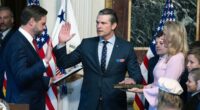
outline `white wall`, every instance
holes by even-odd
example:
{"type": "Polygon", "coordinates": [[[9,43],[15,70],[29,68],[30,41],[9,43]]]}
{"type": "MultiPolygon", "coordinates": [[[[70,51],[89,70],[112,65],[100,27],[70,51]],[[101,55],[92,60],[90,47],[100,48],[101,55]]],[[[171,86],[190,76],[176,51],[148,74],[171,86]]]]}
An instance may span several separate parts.
{"type": "MultiPolygon", "coordinates": [[[[81,38],[85,38],[89,37],[96,36],[96,17],[97,15],[99,10],[103,9],[105,6],[105,0],[71,0],[72,5],[76,20],[81,38]]],[[[40,0],[40,2],[41,6],[48,10],[47,21],[47,26],[49,31],[48,31],[51,36],[51,34],[52,30],[56,20],[56,16],[58,11],[60,7],[60,4],[61,0],[40,0]]]]}
{"type": "Polygon", "coordinates": [[[60,4],[61,0],[40,0],[40,5],[48,11],[47,18],[47,24],[46,22],[47,25],[49,34],[51,35],[53,28],[54,24],[55,24],[57,12],[59,11],[60,4]]]}
{"type": "Polygon", "coordinates": [[[80,34],[80,36],[84,38],[94,36],[96,35],[96,17],[98,13],[98,11],[104,8],[105,1],[103,0],[71,0],[72,4],[72,5],[74,8],[75,17],[77,18],[77,22],[80,34]]]}

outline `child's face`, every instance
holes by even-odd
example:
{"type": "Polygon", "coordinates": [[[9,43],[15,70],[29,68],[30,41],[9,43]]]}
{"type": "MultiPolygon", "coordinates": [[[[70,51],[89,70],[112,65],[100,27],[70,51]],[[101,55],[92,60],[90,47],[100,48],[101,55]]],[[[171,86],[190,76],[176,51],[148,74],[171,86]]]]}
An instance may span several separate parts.
{"type": "Polygon", "coordinates": [[[189,92],[193,92],[192,93],[196,91],[197,91],[197,84],[194,79],[194,76],[190,74],[189,73],[188,79],[186,83],[187,87],[187,91],[189,92]]]}
{"type": "Polygon", "coordinates": [[[196,68],[200,68],[200,65],[198,60],[193,54],[189,54],[187,58],[188,62],[187,63],[187,68],[189,72],[193,69],[196,68]]]}

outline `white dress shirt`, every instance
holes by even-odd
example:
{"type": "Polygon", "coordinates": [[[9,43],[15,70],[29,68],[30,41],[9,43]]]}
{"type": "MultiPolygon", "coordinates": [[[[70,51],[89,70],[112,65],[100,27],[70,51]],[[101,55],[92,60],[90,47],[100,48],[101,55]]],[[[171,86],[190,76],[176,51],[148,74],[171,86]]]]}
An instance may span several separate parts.
{"type": "MultiPolygon", "coordinates": [[[[107,40],[108,42],[107,46],[106,44],[107,50],[106,60],[106,64],[105,68],[107,69],[108,64],[113,50],[114,45],[116,38],[114,34],[110,39],[107,40]]],[[[99,64],[101,64],[101,56],[102,56],[103,42],[104,40],[101,36],[99,41],[98,48],[98,54],[99,64]]]]}

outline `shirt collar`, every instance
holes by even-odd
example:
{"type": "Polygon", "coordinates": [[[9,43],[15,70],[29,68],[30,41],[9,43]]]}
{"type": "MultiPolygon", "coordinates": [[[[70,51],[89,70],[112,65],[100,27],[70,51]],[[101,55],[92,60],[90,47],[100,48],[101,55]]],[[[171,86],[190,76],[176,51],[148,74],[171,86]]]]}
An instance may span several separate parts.
{"type": "Polygon", "coordinates": [[[197,91],[191,95],[192,97],[199,93],[200,93],[200,90],[197,91]]]}
{"type": "Polygon", "coordinates": [[[20,27],[19,30],[25,37],[31,44],[33,40],[33,38],[27,31],[20,27]]]}
{"type": "Polygon", "coordinates": [[[11,29],[11,28],[7,29],[6,31],[2,32],[3,36],[3,40],[7,34],[11,29]]]}
{"type": "MultiPolygon", "coordinates": [[[[107,40],[108,42],[114,45],[116,38],[116,36],[114,35],[109,39],[107,40]]],[[[99,37],[99,41],[101,44],[104,40],[105,41],[102,37],[99,37]]]]}

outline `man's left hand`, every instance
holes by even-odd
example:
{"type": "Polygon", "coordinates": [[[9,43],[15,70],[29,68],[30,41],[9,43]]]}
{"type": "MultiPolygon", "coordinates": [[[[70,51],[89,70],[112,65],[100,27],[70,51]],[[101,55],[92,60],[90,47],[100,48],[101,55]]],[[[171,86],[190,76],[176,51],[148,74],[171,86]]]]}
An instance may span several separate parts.
{"type": "Polygon", "coordinates": [[[136,84],[136,82],[131,78],[126,78],[122,81],[118,83],[120,84],[136,84]]]}

